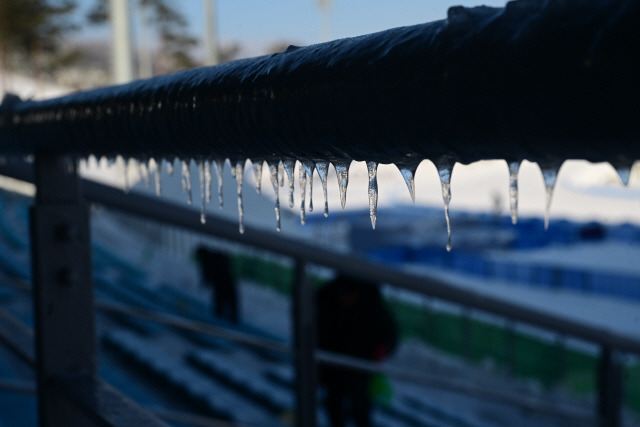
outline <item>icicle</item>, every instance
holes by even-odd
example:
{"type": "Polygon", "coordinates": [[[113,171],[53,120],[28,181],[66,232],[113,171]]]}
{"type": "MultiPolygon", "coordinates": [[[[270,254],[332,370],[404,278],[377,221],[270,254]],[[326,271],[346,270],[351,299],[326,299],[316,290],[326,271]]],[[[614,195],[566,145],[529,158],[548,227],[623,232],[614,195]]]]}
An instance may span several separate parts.
{"type": "MultiPolygon", "coordinates": [[[[128,163],[127,169],[129,175],[132,171],[135,172],[137,168],[138,171],[138,176],[140,177],[141,175],[139,167],[139,162],[133,158],[129,158],[128,163]]],[[[134,182],[129,182],[130,186],[130,189],[134,187],[136,183],[134,182]]]]}
{"type": "Polygon", "coordinates": [[[284,182],[285,171],[284,166],[281,161],[278,165],[278,172],[279,182],[279,186],[283,188],[285,180],[284,182]]]}
{"type": "Polygon", "coordinates": [[[300,215],[301,225],[305,225],[306,221],[305,204],[306,195],[306,191],[307,173],[305,167],[299,166],[299,185],[301,201],[300,210],[300,215]]]}
{"type": "Polygon", "coordinates": [[[294,177],[293,179],[295,164],[296,160],[289,159],[285,159],[282,163],[288,179],[289,189],[289,207],[292,208],[294,207],[294,177]]]}
{"type": "Polygon", "coordinates": [[[159,197],[162,195],[161,186],[161,168],[154,158],[151,158],[149,161],[148,170],[154,174],[154,182],[156,195],[159,197]]]}
{"type": "Polygon", "coordinates": [[[315,166],[314,162],[305,159],[302,163],[307,175],[309,184],[309,201],[308,205],[309,209],[309,213],[313,211],[313,200],[312,196],[313,190],[313,177],[315,166]]]}
{"type": "Polygon", "coordinates": [[[182,182],[183,192],[187,194],[187,201],[190,206],[192,204],[192,200],[191,177],[191,170],[189,162],[183,160],[181,163],[182,165],[182,182]]]}
{"type": "Polygon", "coordinates": [[[368,176],[369,180],[368,193],[370,212],[370,216],[372,228],[375,229],[377,218],[377,206],[378,194],[377,173],[377,169],[378,165],[377,162],[367,162],[368,176]]]}
{"type": "Polygon", "coordinates": [[[174,162],[173,160],[171,161],[167,161],[166,164],[166,169],[170,177],[171,176],[172,176],[174,172],[174,162]]]}
{"type": "Polygon", "coordinates": [[[256,190],[257,194],[260,194],[261,192],[262,169],[263,164],[262,161],[255,161],[253,164],[253,168],[255,177],[256,185],[256,190]]]}
{"type": "Polygon", "coordinates": [[[349,175],[349,171],[350,161],[341,161],[339,162],[335,162],[334,166],[336,171],[339,188],[340,197],[341,203],[342,208],[344,209],[346,204],[346,194],[348,185],[349,175]]]}
{"type": "Polygon", "coordinates": [[[548,169],[542,171],[543,176],[546,189],[546,201],[544,223],[545,230],[548,230],[549,224],[550,214],[550,210],[552,199],[554,189],[557,177],[557,169],[548,169]]]}
{"type": "Polygon", "coordinates": [[[244,233],[244,213],[243,204],[242,189],[243,181],[244,165],[245,161],[238,161],[235,166],[235,176],[237,183],[238,208],[239,222],[239,231],[241,234],[244,233]]]}
{"type": "Polygon", "coordinates": [[[415,203],[415,181],[414,179],[418,164],[409,166],[398,167],[404,179],[410,193],[413,202],[415,203]]]}
{"type": "Polygon", "coordinates": [[[324,161],[322,162],[317,162],[315,165],[317,171],[323,187],[324,203],[324,216],[327,217],[329,216],[328,202],[327,191],[327,177],[329,162],[324,161]]]}
{"type": "Polygon", "coordinates": [[[518,162],[510,162],[508,166],[509,168],[509,189],[510,211],[511,216],[512,224],[517,224],[518,214],[518,182],[517,182],[520,163],[518,162]]]}
{"type": "Polygon", "coordinates": [[[123,185],[123,189],[126,194],[130,191],[130,184],[128,176],[128,165],[127,163],[122,156],[118,156],[116,160],[121,166],[123,170],[123,179],[124,177],[123,185]]]}
{"type": "Polygon", "coordinates": [[[449,208],[451,197],[451,189],[450,184],[452,171],[452,167],[448,166],[444,167],[438,167],[438,170],[441,182],[442,190],[442,194],[444,203],[445,217],[448,235],[446,249],[449,253],[452,249],[452,236],[450,222],[449,208]]]}
{"type": "Polygon", "coordinates": [[[275,196],[275,203],[276,225],[276,229],[278,232],[281,231],[280,209],[279,196],[279,163],[275,164],[273,163],[269,164],[268,162],[268,166],[270,174],[270,179],[274,190],[275,196]]]}
{"type": "Polygon", "coordinates": [[[619,176],[621,182],[623,186],[628,187],[631,173],[631,169],[629,168],[621,168],[616,170],[619,176]]]}
{"type": "Polygon", "coordinates": [[[205,199],[207,203],[210,203],[212,199],[212,195],[211,184],[212,184],[211,163],[209,160],[204,160],[204,173],[205,195],[205,199]]]}
{"type": "Polygon", "coordinates": [[[145,161],[139,161],[138,164],[138,168],[140,177],[143,179],[146,188],[150,188],[150,177],[149,170],[147,166],[144,162],[145,161]]]}
{"type": "Polygon", "coordinates": [[[206,224],[206,202],[207,204],[206,196],[205,171],[207,166],[204,161],[201,161],[199,167],[200,192],[201,200],[201,205],[200,220],[202,224],[206,224]]]}
{"type": "Polygon", "coordinates": [[[216,175],[218,183],[218,192],[219,208],[223,210],[223,176],[224,160],[222,159],[215,160],[216,170],[216,175]]]}

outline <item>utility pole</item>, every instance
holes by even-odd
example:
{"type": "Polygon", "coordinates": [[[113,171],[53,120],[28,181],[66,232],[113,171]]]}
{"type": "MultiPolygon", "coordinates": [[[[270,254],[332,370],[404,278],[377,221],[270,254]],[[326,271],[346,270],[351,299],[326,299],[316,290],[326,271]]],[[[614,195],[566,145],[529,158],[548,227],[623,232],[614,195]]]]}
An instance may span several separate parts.
{"type": "Polygon", "coordinates": [[[204,43],[204,55],[205,65],[217,65],[219,61],[218,43],[217,36],[217,30],[216,7],[215,0],[203,0],[204,30],[205,28],[204,43]]]}
{"type": "Polygon", "coordinates": [[[131,35],[131,31],[128,0],[110,0],[110,18],[112,30],[112,76],[113,82],[117,84],[129,82],[133,79],[133,65],[131,35]]]}

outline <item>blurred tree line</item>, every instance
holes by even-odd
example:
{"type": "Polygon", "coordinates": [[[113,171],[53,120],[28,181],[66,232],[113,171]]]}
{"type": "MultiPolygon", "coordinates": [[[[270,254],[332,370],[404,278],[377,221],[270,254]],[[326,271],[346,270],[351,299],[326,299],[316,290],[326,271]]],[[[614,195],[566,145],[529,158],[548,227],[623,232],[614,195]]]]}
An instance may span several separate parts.
{"type": "MultiPolygon", "coordinates": [[[[79,0],[0,0],[0,70],[19,72],[39,78],[50,77],[60,70],[76,65],[83,60],[83,55],[95,55],[95,52],[83,52],[76,43],[69,42],[75,32],[83,25],[104,25],[108,23],[109,15],[109,0],[93,0],[92,6],[86,16],[79,13],[79,0]]],[[[193,50],[198,44],[198,39],[189,34],[187,21],[179,9],[180,0],[138,0],[130,3],[137,5],[139,11],[144,11],[146,25],[155,32],[156,39],[154,45],[154,68],[157,74],[188,68],[200,65],[193,55],[193,50]]],[[[239,49],[236,44],[221,50],[221,61],[232,59],[239,49]]]]}
{"type": "Polygon", "coordinates": [[[61,43],[65,35],[78,27],[71,21],[70,16],[76,7],[75,0],[0,0],[0,70],[13,70],[18,69],[34,74],[65,65],[75,60],[76,53],[60,49],[61,43]]]}

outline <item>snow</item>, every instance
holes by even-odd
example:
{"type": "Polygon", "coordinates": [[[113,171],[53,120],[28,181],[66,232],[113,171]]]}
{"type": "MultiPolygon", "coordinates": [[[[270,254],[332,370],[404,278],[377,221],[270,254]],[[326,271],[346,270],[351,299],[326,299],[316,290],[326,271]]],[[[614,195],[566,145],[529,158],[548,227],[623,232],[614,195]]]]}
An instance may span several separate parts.
{"type": "Polygon", "coordinates": [[[538,311],[606,330],[635,339],[640,339],[640,303],[588,293],[581,293],[563,290],[544,289],[496,279],[485,280],[477,277],[417,266],[413,266],[412,270],[417,272],[424,271],[456,287],[473,290],[482,294],[518,304],[538,311]]]}
{"type": "Polygon", "coordinates": [[[511,261],[524,264],[541,264],[555,266],[575,267],[584,270],[594,272],[607,272],[634,275],[640,277],[640,242],[628,243],[616,241],[604,241],[602,242],[583,243],[571,245],[560,245],[528,250],[512,251],[493,251],[492,259],[498,258],[504,261],[511,261]]]}
{"type": "Polygon", "coordinates": [[[7,93],[13,93],[19,96],[23,99],[46,99],[61,96],[69,93],[70,89],[52,83],[41,81],[37,81],[27,77],[6,72],[0,71],[0,94],[7,93]]]}

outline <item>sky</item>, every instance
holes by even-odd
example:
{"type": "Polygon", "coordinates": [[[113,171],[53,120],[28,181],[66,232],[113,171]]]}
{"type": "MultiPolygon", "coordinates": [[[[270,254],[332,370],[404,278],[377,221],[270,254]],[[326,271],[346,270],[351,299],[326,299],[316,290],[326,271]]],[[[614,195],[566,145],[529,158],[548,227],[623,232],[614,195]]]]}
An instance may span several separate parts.
{"type": "MultiPolygon", "coordinates": [[[[417,24],[446,18],[447,9],[454,5],[475,6],[479,5],[504,6],[505,0],[355,0],[331,0],[330,15],[320,13],[317,0],[216,0],[218,35],[221,43],[238,42],[246,46],[265,46],[278,42],[306,45],[333,39],[362,35],[397,27],[417,24]]],[[[197,37],[203,34],[203,0],[174,0],[188,21],[190,34],[197,37]]],[[[108,32],[108,28],[98,29],[94,27],[85,29],[79,33],[80,37],[104,37],[108,32]]],[[[86,10],[95,0],[81,0],[80,13],[86,10]]]]}
{"type": "MultiPolygon", "coordinates": [[[[323,41],[321,27],[322,19],[317,0],[217,0],[219,33],[222,40],[229,39],[255,40],[276,39],[284,39],[298,42],[302,44],[311,44],[323,41]]],[[[331,4],[331,39],[361,35],[396,27],[417,24],[445,18],[448,7],[455,4],[478,5],[483,1],[419,0],[333,0],[331,4]]],[[[202,31],[201,0],[190,0],[184,11],[188,16],[195,32],[202,31]]],[[[492,0],[491,5],[502,6],[505,2],[492,0]]]]}

